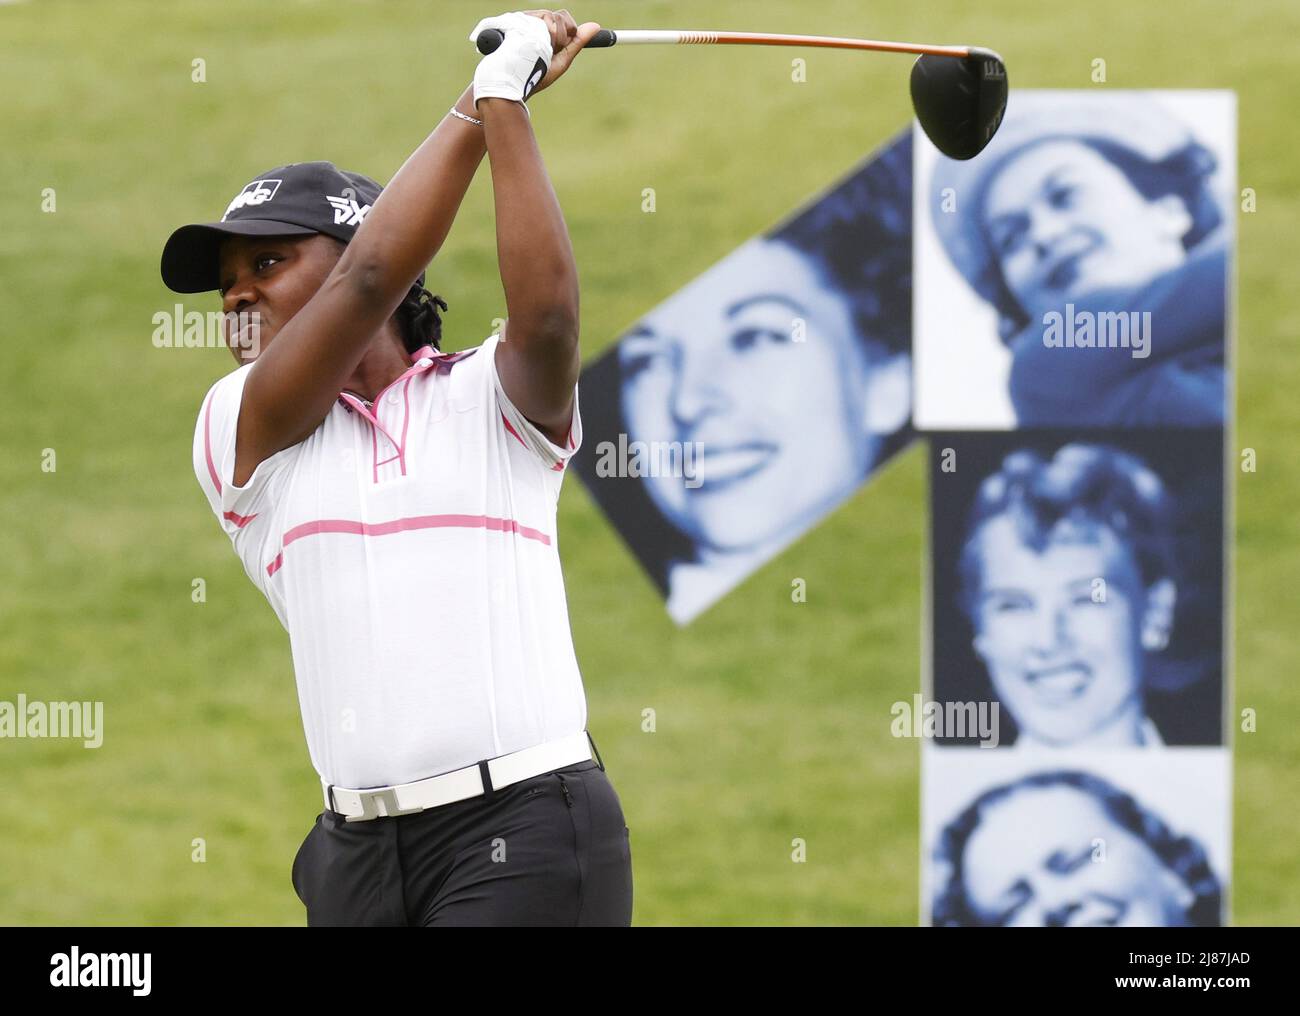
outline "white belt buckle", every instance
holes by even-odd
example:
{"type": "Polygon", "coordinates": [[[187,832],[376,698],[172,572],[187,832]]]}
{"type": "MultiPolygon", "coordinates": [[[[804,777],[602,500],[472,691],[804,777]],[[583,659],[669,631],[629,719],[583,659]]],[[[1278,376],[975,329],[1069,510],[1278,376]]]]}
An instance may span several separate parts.
{"type": "Polygon", "coordinates": [[[380,817],[389,817],[421,811],[424,806],[402,807],[398,799],[399,787],[391,786],[358,793],[357,798],[362,810],[362,815],[345,814],[345,821],[361,821],[370,820],[380,817]]]}
{"type": "Polygon", "coordinates": [[[483,794],[485,789],[480,773],[480,767],[475,765],[427,779],[401,785],[355,790],[326,785],[326,805],[330,810],[344,815],[346,821],[365,821],[414,813],[483,794]]]}

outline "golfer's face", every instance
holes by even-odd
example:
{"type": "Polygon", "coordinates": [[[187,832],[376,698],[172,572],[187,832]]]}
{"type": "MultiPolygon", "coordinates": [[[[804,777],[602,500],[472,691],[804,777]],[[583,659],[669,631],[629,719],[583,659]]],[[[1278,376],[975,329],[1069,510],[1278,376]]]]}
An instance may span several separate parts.
{"type": "Polygon", "coordinates": [[[1161,862],[1143,840],[1116,824],[1093,796],[1071,787],[1027,788],[987,808],[964,852],[964,889],[969,904],[983,924],[1013,926],[1184,926],[1191,893],[1161,862]]]}
{"type": "Polygon", "coordinates": [[[619,345],[624,413],[632,441],[701,443],[700,482],[693,486],[683,477],[649,478],[651,495],[665,513],[697,542],[717,549],[737,549],[800,530],[860,482],[873,458],[875,443],[863,425],[866,360],[844,299],[823,283],[811,262],[787,244],[761,239],[749,242],[642,320],[619,345]]]}
{"type": "Polygon", "coordinates": [[[977,532],[981,579],[975,614],[975,647],[986,666],[1002,707],[1009,711],[1019,728],[1036,740],[1065,745],[1083,741],[1127,711],[1141,717],[1142,654],[1139,619],[1144,595],[1130,554],[1108,528],[1097,528],[1087,537],[1051,540],[1041,553],[1021,542],[1010,516],[992,518],[977,532]]]}
{"type": "Polygon", "coordinates": [[[302,308],[321,285],[339,258],[339,244],[323,233],[308,236],[270,237],[233,236],[223,241],[220,252],[219,269],[223,311],[226,315],[225,343],[240,364],[255,361],[287,321],[302,308]]]}
{"type": "Polygon", "coordinates": [[[1127,293],[1186,260],[1181,239],[1191,225],[1185,206],[1177,197],[1148,202],[1120,169],[1086,144],[1056,140],[1035,145],[1009,160],[989,187],[984,212],[985,233],[998,259],[1006,285],[1032,320],[1040,323],[1042,315],[1099,290],[1115,287],[1127,293]]]}

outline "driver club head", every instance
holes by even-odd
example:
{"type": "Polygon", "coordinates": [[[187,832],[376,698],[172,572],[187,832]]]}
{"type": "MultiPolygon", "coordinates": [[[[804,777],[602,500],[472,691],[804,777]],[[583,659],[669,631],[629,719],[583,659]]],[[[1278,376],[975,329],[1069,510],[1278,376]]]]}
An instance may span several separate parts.
{"type": "Polygon", "coordinates": [[[991,50],[971,47],[966,58],[926,54],[918,57],[911,71],[910,91],[917,118],[927,136],[940,152],[952,159],[967,160],[979,154],[994,136],[1003,118],[1008,97],[1008,82],[1005,64],[1000,56],[991,50]]]}

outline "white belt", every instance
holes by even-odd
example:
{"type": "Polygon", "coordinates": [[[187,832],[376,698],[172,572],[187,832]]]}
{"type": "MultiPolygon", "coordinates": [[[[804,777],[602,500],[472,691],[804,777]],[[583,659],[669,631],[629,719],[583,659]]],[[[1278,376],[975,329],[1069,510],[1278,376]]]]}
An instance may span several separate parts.
{"type": "Polygon", "coordinates": [[[326,809],[345,815],[346,821],[360,821],[417,812],[477,796],[561,768],[592,759],[591,743],[585,730],[572,735],[527,748],[433,777],[399,785],[361,789],[348,789],[330,785],[322,778],[326,809]]]}

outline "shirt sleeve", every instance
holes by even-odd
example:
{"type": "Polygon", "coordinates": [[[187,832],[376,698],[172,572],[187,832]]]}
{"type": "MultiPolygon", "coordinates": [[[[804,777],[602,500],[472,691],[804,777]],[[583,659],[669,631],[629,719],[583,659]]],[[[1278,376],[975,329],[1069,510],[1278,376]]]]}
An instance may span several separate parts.
{"type": "Polygon", "coordinates": [[[233,483],[237,427],[244,386],[253,367],[252,363],[242,366],[214,383],[203,400],[196,425],[193,444],[193,463],[196,477],[223,529],[232,539],[273,506],[272,480],[296,453],[297,445],[279,451],[261,462],[243,487],[233,483]]]}
{"type": "Polygon", "coordinates": [[[500,337],[492,336],[482,345],[482,352],[487,358],[487,369],[490,374],[498,410],[501,415],[505,429],[518,440],[552,470],[561,471],[569,460],[581,446],[582,432],[577,385],[575,383],[573,413],[565,445],[557,445],[546,436],[543,431],[525,417],[512,403],[505,391],[496,368],[495,349],[500,337]]]}

